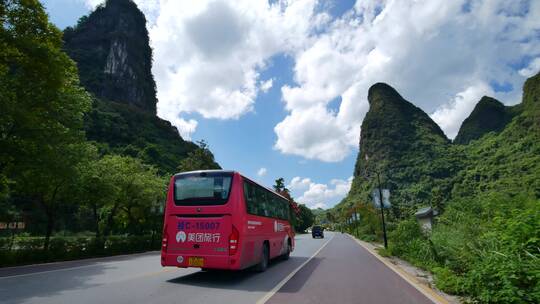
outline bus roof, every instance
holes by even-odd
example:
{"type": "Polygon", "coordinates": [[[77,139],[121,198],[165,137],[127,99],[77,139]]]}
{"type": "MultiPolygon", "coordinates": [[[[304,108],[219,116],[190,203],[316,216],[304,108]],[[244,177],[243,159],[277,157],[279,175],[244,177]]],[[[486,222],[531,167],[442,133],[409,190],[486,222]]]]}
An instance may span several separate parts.
{"type": "Polygon", "coordinates": [[[245,176],[241,174],[243,178],[244,178],[254,183],[271,192],[279,196],[288,201],[290,199],[288,199],[282,195],[278,193],[272,189],[262,185],[259,183],[250,178],[245,176]]]}
{"type": "Polygon", "coordinates": [[[215,169],[211,170],[198,170],[185,172],[181,172],[174,175],[174,176],[178,176],[196,173],[230,173],[232,174],[239,173],[242,177],[247,179],[252,182],[281,197],[284,199],[288,200],[287,198],[273,190],[265,186],[264,186],[250,178],[236,171],[230,170],[215,169]]]}
{"type": "Polygon", "coordinates": [[[191,174],[196,173],[229,173],[233,174],[237,172],[235,171],[229,170],[225,170],[217,169],[219,170],[213,169],[215,170],[199,170],[191,171],[176,173],[175,176],[191,174]]]}

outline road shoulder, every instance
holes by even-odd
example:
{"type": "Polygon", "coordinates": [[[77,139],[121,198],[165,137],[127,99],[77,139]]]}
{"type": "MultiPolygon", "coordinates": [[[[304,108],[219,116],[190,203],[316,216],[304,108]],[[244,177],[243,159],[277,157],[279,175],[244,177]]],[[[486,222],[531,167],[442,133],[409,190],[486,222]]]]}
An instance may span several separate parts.
{"type": "Polygon", "coordinates": [[[415,267],[404,261],[394,258],[389,258],[379,255],[376,250],[377,246],[375,245],[358,239],[352,235],[348,234],[356,243],[365,249],[371,254],[393,271],[406,281],[425,296],[435,303],[442,304],[460,304],[461,302],[458,297],[447,294],[435,288],[427,278],[426,272],[415,267]]]}

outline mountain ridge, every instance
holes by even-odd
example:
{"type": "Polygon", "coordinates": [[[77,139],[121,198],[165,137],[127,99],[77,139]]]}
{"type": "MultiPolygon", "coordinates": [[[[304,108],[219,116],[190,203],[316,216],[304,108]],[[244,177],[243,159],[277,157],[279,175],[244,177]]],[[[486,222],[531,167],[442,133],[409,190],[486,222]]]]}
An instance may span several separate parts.
{"type": "MultiPolygon", "coordinates": [[[[461,126],[459,134],[453,142],[448,139],[437,124],[422,110],[403,98],[394,88],[384,83],[376,83],[369,88],[368,97],[370,108],[362,123],[359,150],[354,170],[354,177],[349,194],[333,209],[340,212],[360,202],[367,203],[371,201],[371,190],[376,188],[374,176],[376,172],[383,172],[381,179],[383,186],[391,190],[393,199],[397,206],[393,210],[394,215],[399,217],[404,210],[416,204],[431,205],[443,210],[454,193],[464,193],[454,189],[457,185],[469,189],[463,181],[467,169],[476,166],[476,162],[482,161],[470,155],[474,149],[467,145],[473,140],[482,142],[493,136],[507,136],[510,132],[506,129],[518,130],[522,127],[533,131],[540,123],[540,73],[526,80],[524,85],[523,103],[513,106],[505,106],[496,99],[486,96],[479,100],[474,109],[461,126]],[[483,124],[486,120],[492,124],[487,125],[483,124]]],[[[478,184],[474,180],[466,183],[478,184]]]]}
{"type": "Polygon", "coordinates": [[[152,51],[149,44],[149,40],[145,16],[131,0],[107,0],[104,5],[100,5],[90,14],[81,18],[75,27],[68,27],[64,32],[65,50],[77,64],[80,74],[81,84],[90,92],[100,99],[111,100],[132,105],[155,114],[157,101],[155,81],[151,72],[152,58],[152,51]]]}
{"type": "MultiPolygon", "coordinates": [[[[399,185],[408,184],[413,180],[423,178],[427,181],[420,189],[416,189],[414,195],[423,198],[429,196],[435,179],[445,177],[454,172],[453,167],[439,161],[450,147],[450,141],[436,123],[422,110],[403,98],[393,87],[384,83],[375,83],[368,91],[369,110],[365,117],[361,127],[360,148],[354,171],[354,177],[350,192],[344,201],[352,204],[351,197],[365,202],[370,200],[370,192],[375,183],[374,173],[391,170],[392,179],[383,176],[382,180],[386,187],[399,193],[396,197],[404,203],[413,196],[413,193],[404,193],[399,185]],[[417,166],[422,166],[422,170],[414,170],[417,166]],[[430,162],[428,166],[424,166],[426,162],[430,162]]],[[[398,216],[403,210],[394,209],[394,213],[398,216]]]]}
{"type": "MultiPolygon", "coordinates": [[[[102,154],[112,153],[140,158],[146,163],[156,166],[161,173],[174,173],[182,160],[201,147],[182,138],[176,127],[156,116],[156,87],[151,71],[152,57],[145,17],[132,0],[108,0],[87,16],[83,16],[75,27],[69,27],[64,30],[65,50],[78,65],[81,84],[93,95],[92,110],[85,116],[85,131],[88,139],[97,142],[102,154]]],[[[209,167],[219,168],[219,164],[214,161],[209,167]]]]}
{"type": "Polygon", "coordinates": [[[471,113],[463,122],[453,142],[459,144],[468,144],[470,141],[478,139],[490,132],[495,132],[497,133],[503,130],[513,117],[519,113],[521,106],[506,106],[499,101],[491,97],[483,96],[477,103],[471,113]]]}

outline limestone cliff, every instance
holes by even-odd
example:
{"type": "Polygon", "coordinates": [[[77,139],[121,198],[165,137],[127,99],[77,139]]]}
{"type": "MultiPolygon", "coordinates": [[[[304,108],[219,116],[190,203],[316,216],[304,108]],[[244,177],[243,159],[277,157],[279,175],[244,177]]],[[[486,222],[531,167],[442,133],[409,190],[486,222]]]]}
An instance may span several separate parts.
{"type": "Polygon", "coordinates": [[[155,114],[157,101],[155,83],[151,72],[152,58],[152,51],[149,45],[149,40],[145,16],[131,0],[108,0],[104,5],[100,6],[88,16],[82,17],[74,28],[67,28],[64,33],[65,49],[70,56],[76,61],[80,72],[81,83],[98,98],[128,104],[155,114]]]}

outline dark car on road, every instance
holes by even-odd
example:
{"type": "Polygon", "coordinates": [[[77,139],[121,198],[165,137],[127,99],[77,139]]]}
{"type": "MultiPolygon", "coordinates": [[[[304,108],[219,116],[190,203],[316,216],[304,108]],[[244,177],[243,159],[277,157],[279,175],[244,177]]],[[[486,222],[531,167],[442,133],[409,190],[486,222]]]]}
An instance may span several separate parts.
{"type": "Polygon", "coordinates": [[[312,237],[314,238],[321,237],[319,238],[324,238],[324,231],[323,227],[319,226],[313,226],[312,229],[312,237]]]}

